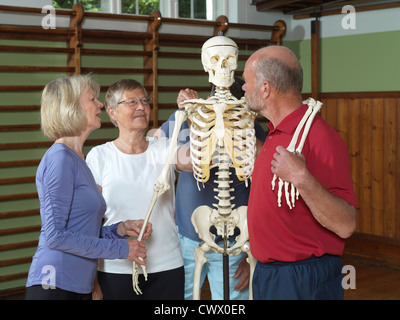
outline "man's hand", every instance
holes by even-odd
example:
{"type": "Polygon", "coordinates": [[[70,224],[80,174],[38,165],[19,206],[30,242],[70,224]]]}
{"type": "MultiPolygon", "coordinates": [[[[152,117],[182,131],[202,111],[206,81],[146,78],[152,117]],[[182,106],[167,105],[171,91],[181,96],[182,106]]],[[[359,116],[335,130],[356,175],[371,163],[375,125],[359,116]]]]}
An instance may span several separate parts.
{"type": "Polygon", "coordinates": [[[240,291],[248,287],[249,286],[250,272],[250,266],[244,258],[241,263],[239,265],[234,276],[232,277],[235,279],[239,277],[240,277],[240,279],[238,283],[234,288],[235,290],[240,291]]]}
{"type": "Polygon", "coordinates": [[[308,172],[306,165],[305,159],[303,155],[290,152],[283,147],[282,146],[278,146],[274,155],[274,160],[271,161],[271,172],[281,179],[285,182],[292,183],[296,187],[299,182],[304,179],[304,177],[308,172]]]}
{"type": "Polygon", "coordinates": [[[197,91],[188,88],[186,89],[181,89],[178,95],[177,102],[178,106],[181,102],[188,100],[195,99],[199,99],[199,96],[197,91]]]}

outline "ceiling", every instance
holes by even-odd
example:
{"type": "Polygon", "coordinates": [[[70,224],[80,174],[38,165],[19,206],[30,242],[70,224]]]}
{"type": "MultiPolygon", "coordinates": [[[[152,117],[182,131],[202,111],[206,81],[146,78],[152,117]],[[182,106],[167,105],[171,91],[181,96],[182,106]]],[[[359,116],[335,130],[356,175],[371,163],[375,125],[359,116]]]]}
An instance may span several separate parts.
{"type": "Polygon", "coordinates": [[[258,11],[280,11],[286,14],[296,15],[303,14],[307,14],[315,12],[328,11],[342,9],[346,5],[352,5],[358,8],[362,5],[365,10],[370,6],[372,11],[378,9],[376,8],[396,7],[400,6],[400,1],[384,0],[379,1],[375,0],[355,0],[351,1],[337,0],[311,0],[305,1],[283,0],[252,0],[252,5],[256,6],[258,11]]]}

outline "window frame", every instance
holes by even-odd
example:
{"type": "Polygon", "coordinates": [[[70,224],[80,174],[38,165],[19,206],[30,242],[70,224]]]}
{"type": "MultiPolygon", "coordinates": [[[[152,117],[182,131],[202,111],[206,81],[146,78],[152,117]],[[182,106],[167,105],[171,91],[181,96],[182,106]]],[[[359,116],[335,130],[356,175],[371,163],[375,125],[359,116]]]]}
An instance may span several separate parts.
{"type": "MultiPolygon", "coordinates": [[[[206,0],[206,11],[205,13],[206,19],[196,18],[194,16],[194,0],[190,0],[190,15],[189,19],[195,19],[209,21],[215,20],[219,15],[227,15],[229,11],[229,0],[206,0]]],[[[159,7],[161,12],[164,17],[170,18],[185,19],[185,17],[179,17],[179,0],[159,0],[159,7]]],[[[139,0],[135,0],[135,13],[126,13],[122,12],[122,5],[121,0],[99,0],[101,8],[107,4],[108,10],[102,12],[117,14],[133,14],[140,15],[140,5],[139,0]]],[[[73,0],[75,5],[79,0],[73,0]]]]}

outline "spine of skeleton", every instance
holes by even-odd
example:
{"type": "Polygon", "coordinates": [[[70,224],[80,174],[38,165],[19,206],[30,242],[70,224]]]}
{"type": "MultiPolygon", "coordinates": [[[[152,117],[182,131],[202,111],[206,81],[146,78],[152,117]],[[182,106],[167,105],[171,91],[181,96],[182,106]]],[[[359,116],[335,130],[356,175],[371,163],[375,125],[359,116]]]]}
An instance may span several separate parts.
{"type": "Polygon", "coordinates": [[[230,159],[228,154],[223,151],[225,149],[220,147],[220,152],[221,150],[220,157],[218,167],[218,172],[216,172],[217,178],[216,182],[218,186],[213,190],[219,194],[214,198],[218,200],[218,204],[216,206],[218,213],[222,216],[226,216],[231,214],[234,205],[230,204],[232,199],[230,193],[231,189],[230,188],[230,159]]]}

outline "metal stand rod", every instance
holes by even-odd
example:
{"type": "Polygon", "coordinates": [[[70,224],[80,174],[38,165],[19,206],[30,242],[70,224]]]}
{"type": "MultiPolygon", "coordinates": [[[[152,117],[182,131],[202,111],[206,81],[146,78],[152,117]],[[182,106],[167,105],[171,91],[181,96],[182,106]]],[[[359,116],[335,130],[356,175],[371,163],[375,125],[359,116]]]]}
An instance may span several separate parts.
{"type": "Polygon", "coordinates": [[[224,227],[224,245],[223,264],[223,274],[224,294],[224,300],[230,300],[229,278],[229,256],[227,253],[228,244],[227,229],[227,225],[225,222],[224,227]]]}
{"type": "Polygon", "coordinates": [[[224,292],[224,300],[230,300],[229,278],[229,255],[225,254],[223,256],[223,274],[224,292]]]}

